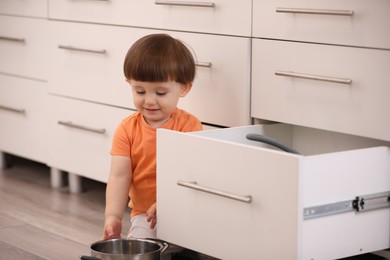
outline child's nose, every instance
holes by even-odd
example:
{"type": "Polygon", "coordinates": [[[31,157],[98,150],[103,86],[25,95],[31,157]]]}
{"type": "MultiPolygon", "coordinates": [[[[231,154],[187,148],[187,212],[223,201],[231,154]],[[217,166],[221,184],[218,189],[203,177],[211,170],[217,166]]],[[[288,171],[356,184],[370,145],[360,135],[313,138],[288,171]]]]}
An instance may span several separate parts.
{"type": "Polygon", "coordinates": [[[151,105],[149,104],[154,104],[156,103],[156,99],[154,95],[150,94],[148,95],[146,95],[145,102],[145,103],[151,105]]]}

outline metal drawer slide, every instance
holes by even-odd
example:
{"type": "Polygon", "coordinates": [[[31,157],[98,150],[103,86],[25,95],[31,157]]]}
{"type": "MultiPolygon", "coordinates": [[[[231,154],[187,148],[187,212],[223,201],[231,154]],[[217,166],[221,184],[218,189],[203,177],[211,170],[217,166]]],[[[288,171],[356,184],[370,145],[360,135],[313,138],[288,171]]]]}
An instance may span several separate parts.
{"type": "Polygon", "coordinates": [[[390,191],[386,191],[388,192],[384,192],[359,196],[352,200],[338,202],[322,205],[304,208],[303,213],[304,219],[308,219],[321,217],[331,215],[347,212],[353,211],[360,212],[377,209],[390,207],[390,191]]]}

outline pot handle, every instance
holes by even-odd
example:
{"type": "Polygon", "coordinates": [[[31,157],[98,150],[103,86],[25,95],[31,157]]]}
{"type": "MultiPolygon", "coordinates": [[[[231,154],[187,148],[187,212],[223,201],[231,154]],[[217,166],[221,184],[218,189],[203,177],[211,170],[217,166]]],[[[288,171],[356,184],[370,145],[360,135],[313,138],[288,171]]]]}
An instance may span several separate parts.
{"type": "Polygon", "coordinates": [[[162,244],[163,246],[161,250],[160,255],[169,247],[169,244],[165,241],[160,239],[154,238],[146,238],[146,240],[151,240],[162,244]]]}
{"type": "Polygon", "coordinates": [[[102,259],[92,256],[87,256],[84,255],[80,256],[80,259],[83,260],[100,260],[102,259]]]}

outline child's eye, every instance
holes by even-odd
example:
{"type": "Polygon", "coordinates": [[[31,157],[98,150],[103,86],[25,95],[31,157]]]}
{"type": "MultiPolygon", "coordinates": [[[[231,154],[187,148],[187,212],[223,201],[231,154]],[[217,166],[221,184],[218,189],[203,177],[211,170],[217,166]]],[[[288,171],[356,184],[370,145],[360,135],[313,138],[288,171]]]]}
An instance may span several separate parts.
{"type": "Polygon", "coordinates": [[[145,91],[137,91],[135,92],[139,95],[141,95],[145,94],[145,91]]]}
{"type": "Polygon", "coordinates": [[[159,96],[163,96],[166,95],[166,92],[157,92],[155,93],[159,96]]]}

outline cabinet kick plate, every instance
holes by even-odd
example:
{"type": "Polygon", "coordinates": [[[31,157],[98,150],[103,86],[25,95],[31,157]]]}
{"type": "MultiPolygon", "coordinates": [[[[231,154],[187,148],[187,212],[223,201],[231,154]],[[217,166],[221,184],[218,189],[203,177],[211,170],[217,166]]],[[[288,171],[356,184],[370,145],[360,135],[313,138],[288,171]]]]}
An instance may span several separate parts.
{"type": "Polygon", "coordinates": [[[390,207],[390,191],[386,191],[388,192],[384,192],[359,196],[352,200],[338,202],[316,206],[304,208],[303,213],[304,219],[309,219],[321,217],[347,212],[353,211],[360,212],[377,209],[390,207]]]}

